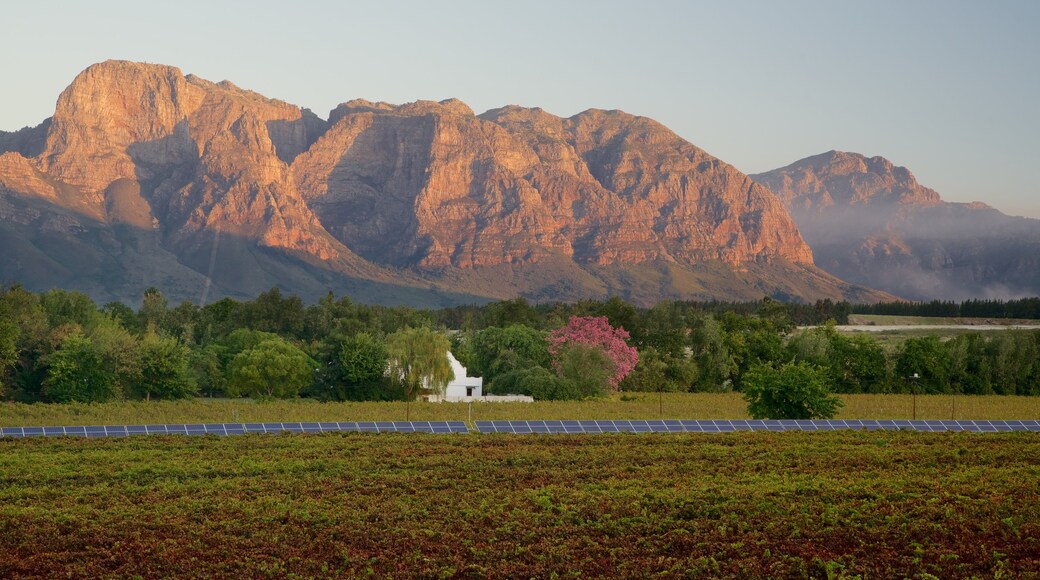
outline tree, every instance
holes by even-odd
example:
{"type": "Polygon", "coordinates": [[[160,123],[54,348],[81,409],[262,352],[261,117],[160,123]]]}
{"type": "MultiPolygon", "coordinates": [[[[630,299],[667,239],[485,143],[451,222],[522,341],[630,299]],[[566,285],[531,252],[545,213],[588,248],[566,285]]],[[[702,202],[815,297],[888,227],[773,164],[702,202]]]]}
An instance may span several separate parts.
{"type": "Polygon", "coordinates": [[[482,310],[481,317],[484,327],[506,327],[516,325],[535,326],[540,317],[537,313],[522,296],[516,299],[502,301],[486,305],[482,310]]]}
{"type": "Polygon", "coordinates": [[[199,315],[199,335],[217,339],[225,337],[239,326],[240,313],[243,309],[242,304],[230,298],[224,298],[216,302],[208,304],[201,308],[199,315]]]}
{"type": "Polygon", "coordinates": [[[615,328],[622,329],[631,334],[639,328],[637,321],[637,312],[634,306],[628,303],[616,296],[610,298],[596,309],[596,314],[600,316],[605,316],[608,320],[609,324],[615,328]]]}
{"type": "Polygon", "coordinates": [[[197,330],[202,311],[193,303],[189,301],[182,301],[177,307],[167,310],[163,319],[162,329],[165,334],[177,339],[183,344],[190,345],[195,343],[197,339],[197,330]]]}
{"type": "Polygon", "coordinates": [[[386,345],[366,333],[361,333],[342,341],[335,362],[336,391],[340,399],[351,400],[372,400],[381,398],[383,394],[388,363],[388,354],[386,345]]]}
{"type": "Polygon", "coordinates": [[[451,341],[439,333],[426,327],[406,327],[387,337],[388,374],[391,378],[400,382],[404,388],[407,400],[412,400],[422,389],[428,389],[442,395],[448,383],[455,378],[447,356],[451,341]]]}
{"type": "Polygon", "coordinates": [[[58,402],[99,402],[121,397],[140,376],[140,346],[137,340],[111,318],[100,317],[93,323],[93,327],[85,336],[78,324],[65,324],[51,331],[52,338],[58,342],[58,347],[53,351],[41,357],[41,363],[46,370],[41,385],[43,398],[58,402]]]}
{"type": "Polygon", "coordinates": [[[665,391],[686,392],[694,390],[699,373],[699,369],[696,363],[692,358],[684,357],[676,357],[666,353],[662,355],[666,366],[665,376],[666,378],[665,391]]]}
{"type": "Polygon", "coordinates": [[[944,393],[950,390],[950,373],[951,361],[949,353],[943,344],[937,336],[908,338],[899,348],[895,365],[895,373],[906,382],[916,374],[916,384],[909,386],[914,389],[922,388],[924,393],[944,393]]]}
{"type": "Polygon", "coordinates": [[[831,419],[843,404],[839,398],[829,394],[829,378],[826,370],[804,362],[785,363],[778,368],[765,364],[760,364],[751,368],[744,376],[744,398],[748,403],[748,413],[755,419],[831,419]]]}
{"type": "Polygon", "coordinates": [[[309,341],[319,340],[332,334],[337,319],[345,316],[350,311],[350,303],[348,298],[342,305],[336,301],[334,294],[330,291],[320,299],[318,303],[307,308],[305,312],[303,333],[302,338],[309,341]]]}
{"type": "Polygon", "coordinates": [[[569,397],[579,399],[604,396],[610,389],[611,380],[617,375],[616,364],[599,346],[575,342],[563,346],[557,352],[555,362],[558,377],[565,383],[569,397]]]}
{"type": "Polygon", "coordinates": [[[1004,395],[1031,394],[1032,390],[1037,386],[1031,382],[1034,377],[1034,366],[1040,354],[1031,332],[1017,330],[1005,330],[992,337],[990,342],[994,358],[994,373],[993,386],[996,393],[1004,395]]]}
{"type": "Polygon", "coordinates": [[[836,332],[832,338],[832,348],[833,356],[829,362],[836,392],[847,393],[884,392],[888,390],[889,378],[888,360],[883,349],[875,339],[864,335],[846,336],[836,332]]]}
{"type": "Polygon", "coordinates": [[[831,336],[835,331],[832,325],[822,327],[812,328],[793,336],[788,343],[787,347],[788,351],[795,360],[808,362],[808,363],[822,366],[828,363],[832,356],[832,345],[831,336]]]}
{"type": "Polygon", "coordinates": [[[20,332],[18,327],[0,307],[0,397],[4,394],[7,382],[6,377],[8,369],[14,366],[18,359],[18,352],[17,345],[20,332]]]}
{"type": "Polygon", "coordinates": [[[735,367],[730,377],[735,390],[743,390],[743,375],[752,367],[758,364],[782,360],[784,348],[782,335],[786,333],[789,323],[784,305],[771,300],[764,300],[758,316],[740,315],[730,310],[722,314],[721,322],[725,330],[724,339],[735,367]]]}
{"type": "Polygon", "coordinates": [[[110,319],[112,319],[125,329],[136,334],[140,334],[141,329],[137,315],[132,308],[118,301],[111,301],[106,303],[100,308],[100,312],[110,319]]]}
{"type": "Polygon", "coordinates": [[[622,390],[627,391],[660,392],[681,392],[690,391],[697,379],[699,371],[695,362],[683,357],[676,357],[668,353],[662,353],[651,347],[642,350],[636,368],[621,383],[622,390]]]}
{"type": "Polygon", "coordinates": [[[268,332],[258,331],[247,328],[240,328],[233,331],[216,344],[219,348],[212,349],[219,355],[221,368],[226,373],[232,360],[240,353],[256,346],[263,342],[271,340],[284,340],[276,334],[268,332]]]}
{"type": "Polygon", "coordinates": [[[47,318],[48,327],[54,328],[68,324],[75,324],[86,331],[90,330],[104,318],[90,297],[80,292],[52,289],[40,295],[39,303],[47,318]]]}
{"type": "Polygon", "coordinates": [[[475,334],[466,346],[469,353],[467,364],[475,375],[483,377],[486,382],[493,381],[496,376],[510,371],[538,366],[550,367],[549,346],[544,333],[527,326],[513,325],[505,328],[489,327],[475,334]]]}
{"type": "Polygon", "coordinates": [[[537,400],[569,400],[582,398],[576,387],[542,367],[531,367],[510,371],[499,375],[493,382],[488,385],[487,392],[491,394],[502,395],[528,395],[537,400]]]}
{"type": "Polygon", "coordinates": [[[168,299],[163,295],[161,291],[154,287],[150,287],[144,292],[142,306],[138,314],[140,328],[153,332],[157,331],[164,322],[167,314],[168,306],[168,299]]]}
{"type": "Polygon", "coordinates": [[[40,304],[39,297],[19,286],[15,285],[0,291],[0,311],[4,319],[11,325],[5,333],[8,343],[5,348],[6,356],[10,356],[12,347],[15,359],[7,361],[7,373],[0,372],[1,379],[7,386],[7,396],[26,402],[33,402],[41,400],[42,384],[47,371],[41,360],[58,346],[61,340],[52,340],[45,312],[40,304]]]}
{"type": "Polygon", "coordinates": [[[227,394],[227,380],[226,365],[224,361],[226,348],[218,344],[211,344],[204,347],[192,349],[189,360],[192,378],[199,388],[200,394],[210,397],[223,396],[227,394]]]}
{"type": "Polygon", "coordinates": [[[375,305],[366,307],[363,317],[369,326],[375,333],[390,334],[406,328],[429,328],[432,324],[432,315],[429,311],[416,309],[406,306],[388,307],[375,305]]]}
{"type": "Polygon", "coordinates": [[[112,387],[114,396],[121,397],[130,391],[131,386],[139,380],[141,369],[140,365],[141,345],[138,339],[132,335],[115,321],[109,318],[103,318],[87,335],[95,346],[107,373],[112,377],[112,387]]]}
{"type": "Polygon", "coordinates": [[[731,390],[732,377],[736,370],[736,362],[728,344],[726,331],[714,316],[706,315],[701,319],[691,335],[693,357],[700,371],[696,390],[715,392],[731,390]]]}
{"type": "Polygon", "coordinates": [[[638,351],[626,342],[630,335],[625,330],[612,327],[606,317],[582,317],[572,316],[569,320],[567,326],[552,331],[549,336],[549,352],[553,358],[553,365],[560,375],[563,353],[571,346],[579,344],[599,349],[613,364],[612,374],[606,378],[606,387],[613,392],[618,389],[620,381],[634,369],[638,361],[638,351]]]}
{"type": "Polygon", "coordinates": [[[672,301],[662,301],[651,308],[643,315],[641,325],[634,328],[625,327],[632,335],[633,342],[641,349],[652,347],[663,355],[679,358],[686,356],[686,348],[688,324],[685,313],[679,303],[672,301]]]}
{"type": "Polygon", "coordinates": [[[229,369],[228,391],[234,396],[248,396],[259,399],[288,398],[295,396],[313,380],[315,363],[304,352],[281,339],[269,339],[239,353],[231,362],[229,369]]]}
{"type": "Polygon", "coordinates": [[[179,343],[175,339],[159,337],[153,333],[149,333],[142,339],[140,361],[140,376],[132,386],[132,391],[137,395],[149,400],[153,397],[161,399],[176,399],[198,395],[198,386],[189,373],[189,349],[179,343]]]}
{"type": "Polygon", "coordinates": [[[767,296],[762,299],[758,311],[758,318],[766,322],[767,326],[781,335],[789,334],[795,328],[795,324],[792,322],[787,305],[771,298],[767,296]]]}
{"type": "Polygon", "coordinates": [[[70,402],[102,402],[113,398],[116,394],[114,387],[115,380],[110,368],[105,364],[97,347],[90,339],[77,332],[64,337],[59,348],[45,358],[47,374],[43,382],[43,395],[50,401],[63,403],[70,402]]]}
{"type": "Polygon", "coordinates": [[[620,384],[621,390],[626,391],[661,392],[667,390],[667,365],[660,354],[653,347],[648,347],[641,350],[638,363],[635,368],[620,384]]]}
{"type": "Polygon", "coordinates": [[[283,297],[279,288],[273,287],[269,291],[261,293],[257,298],[250,302],[243,303],[237,314],[240,324],[249,328],[299,338],[303,333],[305,321],[305,308],[301,299],[294,295],[283,297]]]}
{"type": "Polygon", "coordinates": [[[804,331],[791,339],[788,345],[788,350],[795,360],[807,362],[825,368],[830,373],[834,390],[842,393],[885,392],[889,383],[888,360],[882,348],[875,339],[867,336],[847,336],[837,331],[832,322],[824,326],[804,331]]]}
{"type": "Polygon", "coordinates": [[[6,299],[6,291],[0,295],[0,396],[4,394],[7,371],[17,363],[19,355],[18,345],[21,332],[16,320],[14,310],[6,299]]]}

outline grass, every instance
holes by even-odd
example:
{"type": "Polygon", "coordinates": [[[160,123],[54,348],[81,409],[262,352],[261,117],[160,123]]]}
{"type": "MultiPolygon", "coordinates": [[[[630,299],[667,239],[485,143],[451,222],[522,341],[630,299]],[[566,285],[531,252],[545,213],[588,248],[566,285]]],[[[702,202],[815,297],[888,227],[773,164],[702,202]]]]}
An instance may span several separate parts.
{"type": "Polygon", "coordinates": [[[1003,328],[925,328],[930,325],[998,325],[1002,326],[1013,325],[1026,325],[1040,330],[1040,320],[1021,319],[929,317],[854,314],[849,316],[849,325],[901,326],[905,328],[886,330],[847,330],[843,332],[861,333],[875,340],[889,353],[895,353],[900,345],[908,339],[936,336],[945,341],[962,335],[979,333],[991,336],[996,333],[1009,331],[1003,328]]]}
{"type": "Polygon", "coordinates": [[[984,318],[960,317],[935,317],[861,314],[849,314],[849,325],[877,325],[881,326],[900,325],[1036,325],[1040,326],[1040,320],[1028,319],[984,318]]]}
{"type": "Polygon", "coordinates": [[[1040,437],[1027,433],[986,434],[830,432],[699,435],[515,436],[347,434],[217,437],[154,436],[117,439],[0,439],[0,577],[262,577],[266,576],[531,577],[1030,577],[1040,576],[1040,437]]]}
{"type": "MultiPolygon", "coordinates": [[[[747,419],[746,404],[739,394],[667,393],[660,397],[652,393],[627,393],[600,400],[521,403],[475,403],[471,406],[458,403],[412,403],[407,410],[404,403],[367,402],[363,403],[323,403],[311,400],[263,402],[201,399],[177,401],[126,402],[97,404],[36,404],[0,403],[0,426],[96,425],[101,424],[216,423],[314,421],[360,421],[405,420],[406,414],[412,420],[454,420],[657,419],[747,419]]],[[[917,397],[917,419],[1040,419],[1040,397],[923,395],[917,397]]],[[[846,404],[839,413],[838,419],[909,419],[913,417],[913,397],[909,395],[840,395],[846,404]]]]}
{"type": "Polygon", "coordinates": [[[863,334],[875,340],[889,353],[895,353],[901,344],[910,338],[923,338],[931,336],[937,336],[943,341],[967,334],[982,334],[993,335],[1000,332],[1009,332],[1002,329],[970,329],[956,328],[934,329],[919,329],[908,328],[897,330],[871,331],[848,331],[852,334],[863,334]]]}

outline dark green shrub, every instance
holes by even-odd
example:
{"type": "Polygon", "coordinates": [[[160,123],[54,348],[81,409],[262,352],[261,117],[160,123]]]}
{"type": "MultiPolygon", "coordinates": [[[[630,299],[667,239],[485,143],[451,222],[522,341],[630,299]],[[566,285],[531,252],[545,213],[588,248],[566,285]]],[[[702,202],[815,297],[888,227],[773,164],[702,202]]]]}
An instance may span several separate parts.
{"type": "Polygon", "coordinates": [[[777,368],[770,365],[762,364],[752,367],[744,376],[744,398],[748,403],[748,412],[754,419],[831,419],[843,404],[839,398],[830,394],[830,378],[826,370],[804,362],[789,362],[777,368]]]}

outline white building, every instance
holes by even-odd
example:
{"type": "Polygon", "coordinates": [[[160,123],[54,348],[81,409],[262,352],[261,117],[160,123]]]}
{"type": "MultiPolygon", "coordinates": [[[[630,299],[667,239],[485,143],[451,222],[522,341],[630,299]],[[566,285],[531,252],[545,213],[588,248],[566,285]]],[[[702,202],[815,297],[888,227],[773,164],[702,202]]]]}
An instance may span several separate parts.
{"type": "Polygon", "coordinates": [[[443,398],[435,393],[427,396],[428,401],[438,402],[442,401],[449,402],[466,402],[482,397],[483,379],[479,377],[467,377],[467,370],[449,351],[447,355],[455,378],[449,382],[445,389],[443,398]]]}
{"type": "Polygon", "coordinates": [[[466,368],[449,351],[447,355],[455,378],[446,385],[443,398],[435,393],[424,396],[428,401],[437,402],[533,402],[533,397],[521,395],[487,396],[483,395],[483,379],[479,377],[469,377],[466,368]]]}

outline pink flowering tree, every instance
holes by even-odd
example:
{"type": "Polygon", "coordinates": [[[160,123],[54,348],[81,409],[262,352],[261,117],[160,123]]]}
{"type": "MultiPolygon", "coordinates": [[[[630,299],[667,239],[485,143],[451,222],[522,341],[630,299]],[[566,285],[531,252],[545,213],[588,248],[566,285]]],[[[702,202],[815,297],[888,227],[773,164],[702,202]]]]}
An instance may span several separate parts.
{"type": "Polygon", "coordinates": [[[600,349],[614,365],[613,372],[607,381],[610,391],[617,391],[620,381],[634,369],[638,361],[637,349],[627,344],[629,333],[622,328],[613,328],[606,317],[584,317],[572,316],[569,320],[567,326],[552,331],[549,335],[549,351],[553,359],[554,368],[559,372],[562,353],[572,346],[579,345],[600,349]]]}

